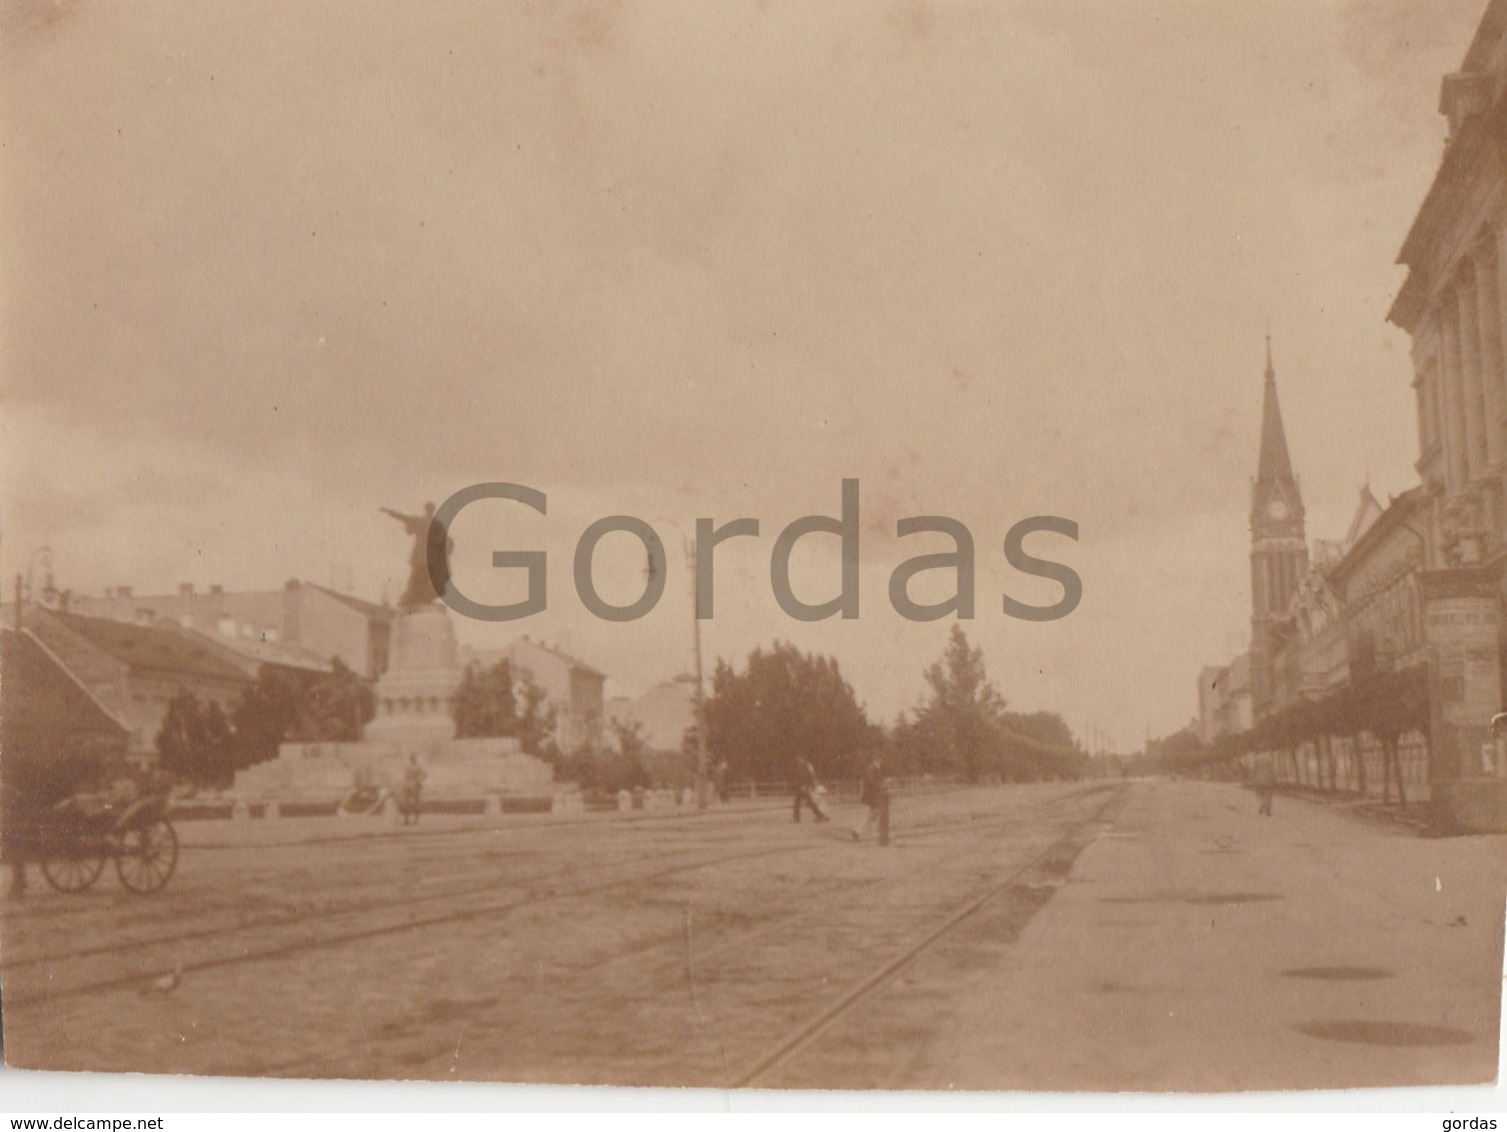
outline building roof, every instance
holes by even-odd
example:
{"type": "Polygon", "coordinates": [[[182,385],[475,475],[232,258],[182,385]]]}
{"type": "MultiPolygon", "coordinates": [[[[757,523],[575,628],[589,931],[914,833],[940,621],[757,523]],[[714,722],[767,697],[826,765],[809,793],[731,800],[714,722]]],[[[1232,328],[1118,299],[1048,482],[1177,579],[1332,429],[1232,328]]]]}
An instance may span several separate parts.
{"type": "Polygon", "coordinates": [[[302,582],[301,586],[320,592],[369,617],[384,620],[391,620],[396,611],[391,607],[367,601],[316,583],[302,582]]]}
{"type": "Polygon", "coordinates": [[[64,753],[67,747],[94,744],[124,748],[130,734],[50,652],[29,633],[0,628],[0,746],[6,755],[64,753]]]}
{"type": "Polygon", "coordinates": [[[1422,544],[1424,536],[1406,523],[1426,497],[1427,493],[1425,487],[1417,486],[1391,499],[1385,510],[1368,525],[1339,561],[1332,566],[1329,575],[1335,585],[1342,585],[1351,572],[1365,562],[1377,543],[1389,532],[1405,526],[1422,544]]]}
{"type": "Polygon", "coordinates": [[[135,668],[143,668],[243,683],[248,678],[244,672],[209,648],[196,634],[191,637],[175,627],[146,626],[70,613],[47,611],[41,615],[54,619],[112,657],[135,668]]]}
{"type": "Polygon", "coordinates": [[[513,650],[522,647],[531,648],[549,655],[562,662],[571,668],[605,680],[606,675],[595,667],[552,645],[525,636],[516,639],[502,650],[502,654],[511,654],[513,650]]]}
{"type": "Polygon", "coordinates": [[[177,631],[194,641],[203,643],[209,650],[242,670],[249,670],[254,675],[264,664],[309,671],[328,672],[332,670],[332,662],[292,643],[210,633],[191,628],[180,628],[170,621],[162,623],[163,628],[177,631]]]}

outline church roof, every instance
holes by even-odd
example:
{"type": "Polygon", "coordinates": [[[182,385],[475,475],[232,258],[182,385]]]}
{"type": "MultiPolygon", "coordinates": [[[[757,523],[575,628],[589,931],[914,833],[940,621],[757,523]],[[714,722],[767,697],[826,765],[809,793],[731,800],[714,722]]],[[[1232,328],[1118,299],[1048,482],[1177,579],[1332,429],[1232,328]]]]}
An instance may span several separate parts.
{"type": "Polygon", "coordinates": [[[1271,358],[1269,338],[1267,344],[1267,360],[1263,398],[1263,412],[1258,467],[1258,482],[1265,483],[1291,481],[1293,476],[1281,414],[1271,358]]]}

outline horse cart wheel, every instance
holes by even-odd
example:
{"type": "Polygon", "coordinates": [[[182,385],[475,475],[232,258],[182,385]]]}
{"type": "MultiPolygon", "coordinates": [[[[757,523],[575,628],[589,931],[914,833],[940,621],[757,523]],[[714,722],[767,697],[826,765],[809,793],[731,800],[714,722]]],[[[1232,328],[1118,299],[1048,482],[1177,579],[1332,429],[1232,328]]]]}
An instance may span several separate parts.
{"type": "Polygon", "coordinates": [[[57,891],[70,894],[83,892],[97,880],[106,865],[104,852],[91,850],[64,857],[44,860],[40,867],[45,879],[57,891]]]}
{"type": "Polygon", "coordinates": [[[132,893],[149,894],[160,890],[172,876],[178,857],[178,841],[172,825],[166,819],[160,819],[154,823],[130,828],[120,833],[116,864],[116,871],[123,886],[132,893]]]}

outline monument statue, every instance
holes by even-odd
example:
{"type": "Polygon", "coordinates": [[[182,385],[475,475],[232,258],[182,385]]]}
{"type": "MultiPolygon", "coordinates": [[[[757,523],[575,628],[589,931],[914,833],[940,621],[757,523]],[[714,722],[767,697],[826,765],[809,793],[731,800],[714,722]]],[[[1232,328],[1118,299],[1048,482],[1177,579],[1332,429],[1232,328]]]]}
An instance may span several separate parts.
{"type": "Polygon", "coordinates": [[[453,542],[443,525],[434,521],[435,504],[426,502],[423,515],[406,515],[386,507],[379,510],[398,520],[413,539],[410,561],[410,572],[407,587],[399,603],[401,609],[408,611],[422,608],[437,600],[449,582],[449,556],[453,549],[453,542]]]}
{"type": "Polygon", "coordinates": [[[376,714],[363,728],[359,742],[282,742],[278,757],[237,772],[234,786],[240,798],[264,802],[275,817],[282,802],[346,805],[354,791],[366,786],[383,786],[397,799],[409,793],[405,808],[416,818],[417,794],[470,803],[480,801],[485,812],[499,816],[505,804],[533,809],[553,807],[556,793],[551,765],[522,752],[518,738],[456,738],[453,708],[462,675],[454,629],[447,607],[435,599],[449,585],[452,544],[444,523],[435,521],[435,505],[427,504],[422,515],[408,515],[386,508],[379,509],[401,523],[412,539],[409,580],[397,616],[392,616],[383,669],[375,685],[376,714]]]}

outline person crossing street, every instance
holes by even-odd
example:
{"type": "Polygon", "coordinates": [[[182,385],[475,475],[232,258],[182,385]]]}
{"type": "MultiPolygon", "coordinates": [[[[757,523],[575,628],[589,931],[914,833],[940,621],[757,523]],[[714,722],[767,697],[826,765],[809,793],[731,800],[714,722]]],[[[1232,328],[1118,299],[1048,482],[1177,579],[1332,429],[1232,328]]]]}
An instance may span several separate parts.
{"type": "Polygon", "coordinates": [[[797,761],[796,780],[792,820],[797,823],[801,822],[802,807],[809,807],[818,822],[825,822],[829,820],[828,816],[821,807],[817,799],[820,788],[814,765],[807,759],[801,759],[797,761]]]}
{"type": "Polygon", "coordinates": [[[867,814],[862,827],[855,827],[851,830],[853,841],[859,841],[877,826],[879,845],[888,845],[889,832],[890,783],[884,775],[882,760],[876,755],[866,767],[861,778],[860,800],[867,808],[867,814]]]}

